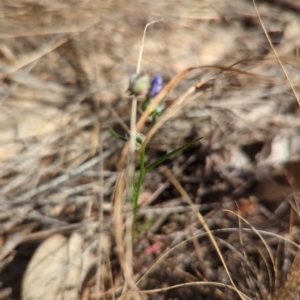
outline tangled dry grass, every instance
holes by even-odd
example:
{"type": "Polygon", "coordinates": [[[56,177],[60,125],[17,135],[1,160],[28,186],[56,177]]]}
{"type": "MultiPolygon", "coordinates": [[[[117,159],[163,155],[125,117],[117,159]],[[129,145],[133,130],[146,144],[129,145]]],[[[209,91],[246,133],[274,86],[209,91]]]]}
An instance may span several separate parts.
{"type": "MultiPolygon", "coordinates": [[[[73,1],[3,0],[0,4],[0,102],[0,161],[1,281],[0,299],[32,299],[34,290],[36,299],[238,299],[288,299],[284,293],[298,286],[297,281],[285,282],[297,250],[299,240],[300,134],[300,110],[296,95],[300,98],[299,63],[300,36],[299,5],[277,0],[278,6],[263,2],[258,2],[258,9],[268,34],[280,59],[276,59],[252,3],[246,0],[234,1],[165,1],[155,4],[138,1],[73,1]],[[148,144],[147,159],[151,161],[188,141],[203,136],[201,142],[166,162],[163,167],[147,175],[140,199],[138,228],[143,229],[132,241],[123,233],[131,213],[131,206],[125,200],[119,208],[122,215],[115,215],[116,188],[120,178],[120,158],[124,144],[110,135],[109,126],[124,135],[129,128],[131,99],[126,93],[129,77],[135,70],[144,27],[149,21],[162,19],[148,29],[142,63],[144,70],[162,74],[166,83],[187,68],[200,66],[189,73],[170,91],[162,124],[148,144]],[[196,215],[195,208],[201,213],[214,236],[239,295],[234,289],[222,262],[196,215]],[[174,177],[193,202],[193,206],[188,204],[168,174],[174,177]],[[116,236],[119,231],[125,251],[122,263],[116,236]],[[79,266],[73,262],[80,258],[82,273],[77,273],[79,266]],[[67,282],[64,287],[54,284],[54,280],[67,282]],[[45,289],[38,278],[44,278],[45,289]],[[280,60],[288,76],[281,70],[280,60]]],[[[298,275],[297,258],[290,274],[298,275]]],[[[297,289],[290,299],[300,299],[297,289]]],[[[150,131],[146,124],[142,129],[144,133],[150,131]]]]}

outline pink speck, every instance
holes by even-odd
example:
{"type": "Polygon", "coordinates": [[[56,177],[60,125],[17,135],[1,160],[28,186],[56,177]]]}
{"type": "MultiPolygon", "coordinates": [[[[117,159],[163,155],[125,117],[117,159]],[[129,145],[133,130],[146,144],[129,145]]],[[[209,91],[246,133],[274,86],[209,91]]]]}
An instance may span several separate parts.
{"type": "Polygon", "coordinates": [[[157,242],[153,244],[152,245],[145,249],[145,253],[149,255],[154,254],[160,250],[162,246],[162,244],[158,242],[157,242]]]}

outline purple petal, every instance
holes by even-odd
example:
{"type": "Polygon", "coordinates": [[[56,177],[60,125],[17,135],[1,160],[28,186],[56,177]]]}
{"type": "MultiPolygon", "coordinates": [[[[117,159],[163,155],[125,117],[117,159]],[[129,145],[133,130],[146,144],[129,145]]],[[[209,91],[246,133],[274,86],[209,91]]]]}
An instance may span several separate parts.
{"type": "Polygon", "coordinates": [[[149,94],[152,97],[154,97],[160,92],[162,88],[163,80],[161,76],[162,75],[155,75],[152,80],[151,83],[149,94]]]}

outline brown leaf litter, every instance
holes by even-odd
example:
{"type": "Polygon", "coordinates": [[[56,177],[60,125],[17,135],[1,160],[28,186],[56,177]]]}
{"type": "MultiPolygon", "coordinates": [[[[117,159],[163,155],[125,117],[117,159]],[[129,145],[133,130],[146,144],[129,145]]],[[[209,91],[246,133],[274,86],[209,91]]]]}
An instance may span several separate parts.
{"type": "MultiPolygon", "coordinates": [[[[143,1],[54,1],[1,1],[0,8],[0,167],[0,268],[1,272],[0,299],[27,299],[47,296],[51,299],[132,299],[241,299],[233,288],[220,259],[192,209],[164,175],[163,169],[158,168],[147,174],[140,200],[138,227],[143,229],[133,241],[132,284],[125,282],[117,255],[112,218],[120,157],[124,144],[113,137],[108,128],[112,128],[124,135],[129,125],[131,98],[125,94],[130,77],[135,71],[143,29],[147,22],[164,18],[148,28],[141,67],[152,74],[160,73],[164,78],[165,85],[187,68],[195,68],[170,89],[167,101],[168,117],[149,142],[147,156],[149,162],[189,141],[202,136],[201,145],[195,145],[165,162],[164,166],[176,177],[206,221],[215,237],[235,285],[246,299],[300,299],[298,288],[299,254],[296,246],[288,241],[299,242],[299,213],[300,109],[289,84],[271,50],[251,1],[189,1],[147,3],[143,1]],[[285,293],[293,289],[294,295],[285,293]]],[[[275,1],[281,5],[257,1],[258,9],[270,37],[293,86],[299,96],[299,9],[290,10],[290,1],[275,1]]],[[[122,209],[124,221],[130,218],[131,206],[124,203],[122,209]]],[[[146,123],[141,131],[146,134],[150,128],[146,123]]]]}

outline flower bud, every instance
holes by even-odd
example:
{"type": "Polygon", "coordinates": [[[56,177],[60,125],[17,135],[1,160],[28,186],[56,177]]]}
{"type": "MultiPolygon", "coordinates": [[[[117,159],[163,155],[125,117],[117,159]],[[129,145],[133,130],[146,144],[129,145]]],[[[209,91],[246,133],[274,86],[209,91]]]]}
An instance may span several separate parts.
{"type": "Polygon", "coordinates": [[[129,88],[128,89],[131,94],[137,96],[145,96],[148,94],[150,86],[150,77],[148,74],[136,73],[137,74],[133,74],[130,78],[129,88]]]}

